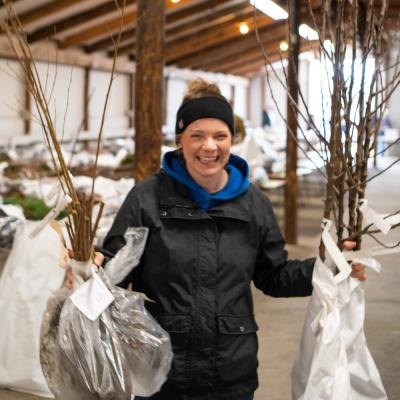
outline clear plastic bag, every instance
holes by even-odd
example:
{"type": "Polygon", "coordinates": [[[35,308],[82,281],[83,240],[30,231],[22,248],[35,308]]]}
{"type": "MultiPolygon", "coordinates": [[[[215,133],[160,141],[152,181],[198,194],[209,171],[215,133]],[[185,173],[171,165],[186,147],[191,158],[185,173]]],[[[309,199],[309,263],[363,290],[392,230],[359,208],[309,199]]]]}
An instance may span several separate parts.
{"type": "MultiPolygon", "coordinates": [[[[49,301],[48,306],[42,326],[41,355],[42,368],[50,389],[58,399],[68,400],[85,399],[130,400],[133,395],[150,396],[158,391],[166,379],[172,360],[172,350],[169,336],[145,309],[144,304],[145,296],[140,293],[125,290],[112,285],[104,270],[99,269],[98,274],[115,299],[95,321],[91,321],[76,307],[70,298],[71,292],[64,288],[57,291],[49,301]]],[[[131,255],[137,251],[134,241],[127,238],[127,243],[118,262],[124,264],[131,255]]]]}

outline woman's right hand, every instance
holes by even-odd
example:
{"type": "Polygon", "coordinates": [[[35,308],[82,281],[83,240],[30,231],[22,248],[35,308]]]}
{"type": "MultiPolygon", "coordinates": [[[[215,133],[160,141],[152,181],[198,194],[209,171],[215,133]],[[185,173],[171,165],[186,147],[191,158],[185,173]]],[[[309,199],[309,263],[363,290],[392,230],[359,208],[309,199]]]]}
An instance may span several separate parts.
{"type": "MultiPolygon", "coordinates": [[[[72,289],[73,285],[73,273],[71,268],[68,268],[66,275],[66,280],[65,285],[68,289],[72,289]]],[[[103,254],[99,252],[95,252],[95,256],[94,257],[93,262],[97,267],[101,266],[104,260],[104,256],[103,254]]],[[[70,259],[71,258],[73,258],[73,254],[72,249],[68,251],[70,259]]]]}

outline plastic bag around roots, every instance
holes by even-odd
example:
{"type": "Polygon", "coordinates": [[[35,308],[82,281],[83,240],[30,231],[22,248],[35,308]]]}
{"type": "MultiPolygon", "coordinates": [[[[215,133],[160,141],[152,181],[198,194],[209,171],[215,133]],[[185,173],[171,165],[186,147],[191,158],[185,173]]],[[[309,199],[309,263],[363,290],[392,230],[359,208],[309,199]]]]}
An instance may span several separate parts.
{"type": "Polygon", "coordinates": [[[49,300],[42,326],[41,339],[41,360],[43,371],[49,386],[57,399],[68,400],[85,399],[130,400],[133,395],[150,396],[158,391],[166,379],[172,360],[172,351],[169,336],[145,309],[143,294],[122,289],[111,285],[108,278],[101,268],[98,274],[114,296],[113,302],[94,322],[87,318],[73,303],[69,297],[72,292],[64,288],[57,291],[49,300]]]}

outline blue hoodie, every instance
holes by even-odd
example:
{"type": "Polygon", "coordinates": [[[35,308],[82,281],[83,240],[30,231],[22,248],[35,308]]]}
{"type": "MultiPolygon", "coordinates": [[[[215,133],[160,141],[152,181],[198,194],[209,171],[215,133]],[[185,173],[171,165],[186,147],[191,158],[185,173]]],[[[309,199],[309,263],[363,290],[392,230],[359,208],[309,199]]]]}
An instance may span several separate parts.
{"type": "Polygon", "coordinates": [[[247,190],[249,185],[249,168],[247,162],[238,156],[231,154],[226,166],[229,176],[227,184],[219,191],[215,193],[209,193],[194,181],[188,172],[182,158],[176,150],[165,153],[162,162],[162,166],[165,172],[170,176],[187,187],[193,199],[198,205],[202,209],[206,210],[221,203],[224,200],[229,200],[239,196],[247,190]]]}

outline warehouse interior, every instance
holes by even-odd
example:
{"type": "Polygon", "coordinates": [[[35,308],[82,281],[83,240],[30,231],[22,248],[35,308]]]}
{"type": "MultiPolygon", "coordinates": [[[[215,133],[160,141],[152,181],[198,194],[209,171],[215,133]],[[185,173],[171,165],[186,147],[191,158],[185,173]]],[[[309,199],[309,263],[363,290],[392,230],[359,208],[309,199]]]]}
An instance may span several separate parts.
{"type": "MultiPolygon", "coordinates": [[[[329,81],[335,70],[316,55],[324,42],[315,30],[323,25],[323,6],[333,2],[321,0],[100,0],[7,0],[0,2],[0,250],[0,310],[7,310],[0,331],[0,400],[38,400],[49,396],[38,360],[38,323],[30,320],[36,311],[8,307],[6,295],[15,300],[21,293],[33,292],[24,301],[35,302],[39,296],[42,309],[49,294],[63,282],[65,271],[49,272],[49,287],[40,291],[29,285],[40,272],[28,270],[29,258],[20,256],[27,268],[25,273],[10,261],[16,227],[43,219],[56,205],[54,191],[58,176],[44,129],[43,114],[29,87],[29,77],[6,28],[14,19],[19,21],[20,35],[12,32],[13,39],[21,37],[30,50],[29,61],[42,88],[55,131],[76,188],[83,191],[92,189],[92,177],[97,176],[93,191],[107,204],[98,228],[97,240],[101,243],[126,195],[135,183],[158,171],[163,154],[176,148],[175,133],[176,114],[189,81],[198,77],[217,84],[236,115],[243,121],[246,133],[244,142],[233,144],[232,152],[246,159],[251,168],[251,180],[271,202],[287,244],[289,258],[317,257],[321,238],[321,223],[329,187],[321,170],[328,164],[315,150],[323,147],[319,132],[330,130],[332,116],[329,81]],[[18,355],[15,376],[22,371],[14,384],[4,383],[1,374],[12,364],[7,340],[14,337],[13,345],[22,340],[21,349],[30,348],[37,357],[18,355]],[[296,117],[291,118],[293,96],[301,91],[296,117]],[[295,73],[296,85],[289,84],[292,69],[295,73]],[[24,318],[29,328],[24,341],[24,318]],[[296,144],[291,138],[293,131],[297,132],[296,144]]],[[[374,76],[381,63],[380,80],[393,83],[379,118],[380,127],[374,132],[372,156],[367,161],[368,176],[377,176],[368,185],[366,196],[372,209],[385,215],[399,213],[400,141],[400,90],[397,85],[400,48],[398,31],[400,0],[360,1],[359,32],[369,25],[367,7],[375,7],[374,15],[385,14],[382,30],[384,60],[357,49],[357,67],[350,71],[351,61],[342,66],[348,82],[352,76],[355,82],[374,76]]],[[[292,398],[291,372],[300,341],[309,298],[277,299],[266,296],[253,287],[256,320],[258,325],[260,386],[255,393],[254,400],[284,400],[292,398]]],[[[380,273],[369,271],[365,287],[365,337],[389,399],[400,399],[400,310],[398,256],[394,253],[377,257],[382,267],[380,273]]],[[[400,230],[393,229],[384,239],[391,243],[400,244],[400,230]]],[[[364,235],[363,247],[377,245],[372,236],[364,235]]],[[[350,9],[353,2],[344,1],[350,9]]]]}

